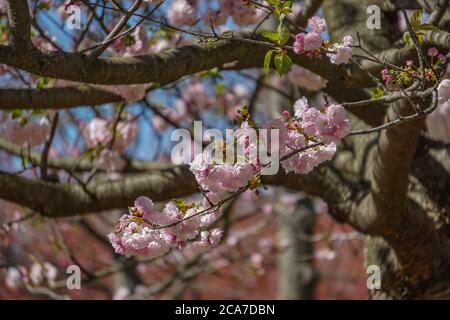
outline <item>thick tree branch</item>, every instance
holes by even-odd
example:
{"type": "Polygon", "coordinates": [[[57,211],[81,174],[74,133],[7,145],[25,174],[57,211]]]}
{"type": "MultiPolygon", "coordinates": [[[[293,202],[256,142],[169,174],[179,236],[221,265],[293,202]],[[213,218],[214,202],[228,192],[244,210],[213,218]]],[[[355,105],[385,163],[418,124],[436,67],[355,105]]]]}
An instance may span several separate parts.
{"type": "Polygon", "coordinates": [[[11,109],[60,109],[71,108],[79,106],[96,105],[115,102],[120,102],[124,100],[120,95],[115,94],[110,91],[98,87],[83,85],[78,86],[46,88],[42,89],[29,89],[25,88],[15,89],[0,89],[0,109],[6,110],[11,109]]]}
{"type": "MultiPolygon", "coordinates": [[[[147,195],[155,201],[167,201],[174,198],[186,196],[199,192],[195,178],[186,166],[174,167],[145,173],[124,175],[120,180],[112,181],[95,181],[85,188],[77,184],[55,183],[0,173],[0,198],[22,205],[49,217],[63,217],[128,207],[138,196],[147,195]]],[[[280,173],[275,176],[263,176],[263,182],[267,184],[287,187],[304,191],[316,196],[320,196],[327,200],[332,208],[342,216],[346,214],[352,192],[349,186],[340,184],[340,178],[328,168],[324,167],[321,172],[315,172],[302,176],[280,173]],[[340,213],[345,207],[346,211],[340,213]]]]}
{"type": "MultiPolygon", "coordinates": [[[[367,234],[382,236],[392,246],[399,260],[403,271],[415,279],[411,278],[411,283],[419,279],[431,278],[438,268],[445,267],[445,245],[437,233],[433,222],[413,199],[408,199],[409,174],[418,142],[424,123],[424,118],[397,126],[381,132],[376,153],[372,165],[372,177],[371,194],[365,198],[360,207],[357,217],[357,222],[367,234]]],[[[410,115],[414,109],[405,101],[396,101],[389,112],[388,119],[393,119],[400,115],[410,115]]]]}

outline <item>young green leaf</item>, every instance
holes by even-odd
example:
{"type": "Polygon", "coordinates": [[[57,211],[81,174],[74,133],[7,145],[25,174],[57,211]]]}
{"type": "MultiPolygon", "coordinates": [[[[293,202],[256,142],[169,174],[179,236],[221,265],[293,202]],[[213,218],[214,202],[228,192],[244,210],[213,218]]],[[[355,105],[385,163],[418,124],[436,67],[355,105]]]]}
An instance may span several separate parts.
{"type": "Polygon", "coordinates": [[[273,42],[279,42],[280,38],[280,37],[279,33],[267,30],[265,30],[261,32],[261,35],[265,38],[271,40],[273,42]]]}
{"type": "Polygon", "coordinates": [[[280,76],[288,72],[290,69],[292,65],[292,61],[290,57],[285,53],[280,53],[275,56],[274,61],[277,72],[281,75],[280,76]]]}
{"type": "Polygon", "coordinates": [[[285,45],[288,42],[290,33],[289,32],[289,31],[283,23],[284,22],[280,22],[278,26],[277,31],[279,36],[278,45],[281,46],[285,45]]]}
{"type": "Polygon", "coordinates": [[[272,56],[274,52],[274,50],[270,50],[266,53],[264,61],[264,71],[266,74],[268,73],[270,69],[270,65],[272,58],[272,56]]]}

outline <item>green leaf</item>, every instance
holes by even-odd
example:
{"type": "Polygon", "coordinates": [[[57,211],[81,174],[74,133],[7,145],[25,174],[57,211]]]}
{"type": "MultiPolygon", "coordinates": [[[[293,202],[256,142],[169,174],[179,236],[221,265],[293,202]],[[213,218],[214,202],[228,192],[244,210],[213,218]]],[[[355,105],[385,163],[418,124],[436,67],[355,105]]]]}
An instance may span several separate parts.
{"type": "Polygon", "coordinates": [[[277,71],[280,75],[280,76],[288,72],[290,69],[292,65],[292,61],[290,57],[285,53],[280,53],[282,54],[277,54],[274,59],[275,66],[277,71]]]}
{"type": "Polygon", "coordinates": [[[414,46],[414,44],[411,36],[409,32],[405,32],[403,35],[403,39],[405,43],[406,43],[409,48],[413,48],[414,46]]]}
{"type": "Polygon", "coordinates": [[[423,10],[418,10],[414,11],[410,22],[413,30],[416,31],[420,29],[421,21],[424,14],[424,10],[422,9],[423,10]]]}
{"type": "Polygon", "coordinates": [[[282,5],[282,12],[287,14],[288,13],[292,13],[292,11],[293,1],[291,0],[287,0],[289,1],[285,1],[282,5]]]}
{"type": "Polygon", "coordinates": [[[420,26],[420,30],[424,30],[435,31],[439,30],[438,27],[435,26],[429,23],[425,23],[420,26]]]}
{"type": "Polygon", "coordinates": [[[213,68],[209,70],[208,71],[207,75],[206,75],[207,77],[216,78],[220,78],[220,70],[216,67],[214,68],[213,68]]]}
{"type": "Polygon", "coordinates": [[[279,0],[267,0],[267,2],[273,6],[277,6],[279,2],[279,0]]]}
{"type": "Polygon", "coordinates": [[[290,34],[289,31],[283,23],[284,22],[280,22],[278,26],[277,30],[279,37],[278,44],[281,46],[285,45],[288,42],[290,34]]]}
{"type": "Polygon", "coordinates": [[[418,33],[417,36],[418,43],[421,45],[423,42],[424,35],[420,33],[418,33]]]}
{"type": "Polygon", "coordinates": [[[40,89],[44,88],[45,87],[50,83],[52,79],[47,77],[38,77],[37,84],[37,88],[40,89]]]}
{"type": "Polygon", "coordinates": [[[279,33],[267,30],[263,30],[265,31],[262,31],[261,35],[266,38],[272,41],[273,42],[278,42],[280,39],[280,37],[279,33]]]}
{"type": "Polygon", "coordinates": [[[272,58],[272,56],[275,51],[274,50],[270,50],[266,53],[264,61],[264,71],[266,74],[268,73],[270,69],[270,65],[272,58]]]}
{"type": "Polygon", "coordinates": [[[15,109],[13,110],[12,111],[12,119],[17,119],[22,117],[22,110],[20,109],[15,109]]]}

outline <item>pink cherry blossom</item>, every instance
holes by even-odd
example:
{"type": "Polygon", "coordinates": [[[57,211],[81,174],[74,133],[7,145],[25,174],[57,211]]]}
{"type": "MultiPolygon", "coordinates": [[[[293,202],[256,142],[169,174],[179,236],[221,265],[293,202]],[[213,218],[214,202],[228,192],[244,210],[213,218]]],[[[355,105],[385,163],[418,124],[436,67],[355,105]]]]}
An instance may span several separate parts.
{"type": "Polygon", "coordinates": [[[194,24],[197,19],[198,11],[198,0],[173,0],[167,12],[167,16],[171,24],[177,26],[186,25],[190,25],[194,24]]]}
{"type": "Polygon", "coordinates": [[[434,47],[430,47],[432,48],[429,48],[427,52],[428,56],[433,57],[437,56],[439,53],[438,49],[434,47]]]}
{"type": "Polygon", "coordinates": [[[236,84],[238,85],[233,86],[232,90],[226,90],[222,93],[218,99],[219,105],[224,108],[226,112],[229,119],[235,119],[237,115],[237,111],[245,105],[249,97],[250,93],[249,89],[245,86],[241,84],[236,84]]]}
{"type": "Polygon", "coordinates": [[[107,143],[112,139],[112,132],[108,128],[108,122],[104,119],[96,117],[94,118],[85,125],[82,125],[82,132],[88,146],[89,147],[94,147],[100,144],[107,143]]]}
{"type": "Polygon", "coordinates": [[[16,120],[10,119],[4,122],[3,127],[4,135],[13,143],[18,145],[22,145],[26,143],[30,145],[30,147],[36,146],[44,143],[50,131],[50,125],[47,118],[42,118],[38,121],[29,120],[23,125],[16,120]]]}
{"type": "Polygon", "coordinates": [[[294,49],[294,51],[296,54],[300,54],[305,50],[304,41],[306,34],[304,33],[300,33],[295,36],[294,49]]]}
{"type": "Polygon", "coordinates": [[[207,109],[214,105],[215,99],[213,96],[209,95],[205,86],[201,81],[193,81],[186,86],[183,90],[181,94],[181,98],[185,104],[187,110],[191,113],[196,113],[201,110],[207,109]]]}
{"type": "Polygon", "coordinates": [[[304,50],[309,51],[313,51],[319,49],[322,45],[322,39],[319,33],[315,32],[309,32],[304,38],[304,50]]]}
{"type": "Polygon", "coordinates": [[[326,110],[326,122],[319,120],[317,124],[318,130],[317,132],[320,140],[326,143],[334,142],[335,143],[344,138],[350,133],[351,129],[350,122],[347,117],[345,109],[342,105],[330,105],[326,110]]]}
{"type": "Polygon", "coordinates": [[[309,105],[308,99],[306,97],[302,97],[294,103],[294,106],[293,106],[295,114],[295,117],[300,118],[302,118],[304,113],[310,108],[309,105]]]}
{"type": "Polygon", "coordinates": [[[163,131],[173,123],[178,124],[186,118],[186,105],[184,101],[178,98],[175,103],[175,109],[166,108],[160,111],[162,116],[155,114],[152,117],[152,126],[155,131],[159,133],[163,131]],[[167,119],[170,120],[170,123],[166,120],[167,119]],[[166,119],[162,117],[163,115],[166,119]]]}
{"type": "Polygon", "coordinates": [[[111,299],[116,300],[124,300],[129,296],[131,292],[130,291],[127,287],[119,287],[114,293],[113,298],[111,299]]]}
{"type": "Polygon", "coordinates": [[[10,267],[9,269],[8,267],[7,273],[5,279],[5,283],[7,287],[12,289],[17,288],[22,284],[22,279],[20,271],[16,268],[10,267]]]}
{"type": "Polygon", "coordinates": [[[332,63],[340,65],[341,64],[345,64],[349,62],[353,55],[352,44],[353,46],[353,38],[348,35],[343,38],[343,43],[341,44],[334,44],[330,49],[334,53],[327,53],[327,55],[332,63]]]}
{"type": "MultiPolygon", "coordinates": [[[[101,145],[99,146],[107,147],[112,142],[113,134],[112,122],[96,117],[87,123],[82,125],[82,133],[86,141],[87,146],[91,148],[101,145]]],[[[133,142],[137,135],[138,129],[136,123],[128,121],[118,121],[116,128],[114,142],[112,148],[117,151],[122,152],[127,146],[133,142]]]]}
{"type": "Polygon", "coordinates": [[[257,23],[261,19],[264,12],[261,10],[249,5],[250,4],[245,4],[243,0],[219,0],[220,8],[227,14],[231,16],[236,24],[241,26],[246,25],[257,23]]]}
{"type": "Polygon", "coordinates": [[[249,135],[246,130],[248,127],[248,123],[244,122],[239,130],[235,132],[236,142],[243,147],[244,154],[247,159],[240,159],[233,163],[222,162],[226,159],[221,159],[221,164],[216,164],[214,159],[210,153],[206,151],[196,156],[189,169],[194,173],[197,181],[202,188],[211,192],[218,193],[225,191],[235,191],[247,184],[249,180],[259,169],[258,159],[250,156],[255,155],[254,151],[256,140],[252,143],[247,139],[249,135]]]}
{"type": "Polygon", "coordinates": [[[201,234],[201,239],[198,241],[193,242],[193,246],[197,248],[198,249],[209,249],[218,245],[224,233],[222,229],[217,228],[210,231],[202,231],[201,234]]]}
{"type": "Polygon", "coordinates": [[[318,16],[312,16],[308,21],[308,25],[312,30],[313,32],[320,33],[327,31],[327,25],[326,20],[318,16]]]}
{"type": "MultiPolygon", "coordinates": [[[[156,211],[152,201],[148,198],[143,196],[136,199],[134,207],[130,208],[129,213],[122,216],[117,223],[116,232],[107,235],[116,253],[128,256],[135,255],[143,255],[153,257],[161,256],[166,253],[173,247],[184,248],[188,241],[194,241],[200,233],[200,239],[197,245],[210,248],[218,244],[223,232],[219,229],[215,229],[209,232],[205,230],[200,231],[201,227],[206,225],[202,223],[200,212],[205,209],[199,205],[195,205],[181,208],[173,201],[167,203],[161,212],[156,211]]],[[[205,212],[206,215],[211,213],[205,212]]]]}

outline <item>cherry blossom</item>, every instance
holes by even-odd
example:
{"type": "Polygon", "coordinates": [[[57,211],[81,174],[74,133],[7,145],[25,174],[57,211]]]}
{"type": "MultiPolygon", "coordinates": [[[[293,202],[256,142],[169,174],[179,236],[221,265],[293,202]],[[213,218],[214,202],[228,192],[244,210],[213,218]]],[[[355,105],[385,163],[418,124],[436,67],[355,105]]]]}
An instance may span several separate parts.
{"type": "Polygon", "coordinates": [[[200,205],[193,204],[189,205],[183,202],[177,203],[173,201],[167,203],[161,212],[155,210],[153,202],[147,197],[141,196],[135,200],[135,206],[129,209],[129,213],[122,216],[118,222],[116,232],[107,235],[116,253],[128,256],[137,255],[143,255],[153,257],[161,256],[169,251],[172,247],[184,248],[189,240],[204,248],[212,247],[218,244],[223,232],[219,229],[215,229],[211,231],[203,230],[199,230],[203,226],[200,213],[204,208],[200,205]],[[200,241],[194,241],[199,234],[200,234],[200,241]]]}
{"type": "Polygon", "coordinates": [[[439,52],[437,48],[433,47],[431,48],[429,48],[427,52],[428,56],[433,57],[438,56],[439,52]]]}
{"type": "MultiPolygon", "coordinates": [[[[107,146],[112,142],[113,136],[113,123],[104,119],[96,117],[87,123],[82,125],[82,132],[87,144],[90,148],[98,146],[107,146]]],[[[112,148],[117,151],[122,152],[127,146],[133,142],[136,137],[138,130],[137,126],[134,122],[126,121],[120,121],[117,123],[114,141],[112,148]]]]}
{"type": "Polygon", "coordinates": [[[303,40],[303,42],[304,50],[309,51],[313,51],[319,49],[322,45],[322,39],[320,34],[316,32],[311,32],[307,34],[306,34],[303,40]]]}
{"type": "Polygon", "coordinates": [[[314,16],[308,20],[308,26],[311,28],[311,32],[307,33],[300,33],[296,35],[294,45],[294,53],[300,54],[305,51],[309,52],[317,50],[321,48],[323,41],[320,34],[321,33],[327,30],[327,26],[326,22],[322,17],[314,16]]]}
{"type": "Polygon", "coordinates": [[[26,121],[25,124],[13,119],[9,118],[3,122],[2,129],[0,129],[8,140],[15,144],[19,145],[23,145],[26,143],[31,147],[39,145],[45,142],[50,131],[50,124],[47,118],[43,117],[37,121],[31,120],[26,121]]]}
{"type": "Polygon", "coordinates": [[[11,268],[8,268],[7,273],[5,279],[5,283],[7,287],[12,289],[16,288],[20,286],[22,282],[22,276],[20,271],[19,270],[19,269],[13,267],[9,267],[11,268]]]}
{"type": "Polygon", "coordinates": [[[340,65],[341,64],[345,64],[349,62],[353,55],[352,48],[353,42],[353,38],[348,35],[343,38],[343,43],[341,44],[334,44],[330,49],[334,53],[327,53],[327,55],[332,63],[340,65]]]}
{"type": "Polygon", "coordinates": [[[248,4],[246,5],[243,0],[219,0],[220,7],[225,13],[231,16],[236,24],[241,26],[246,25],[257,23],[262,17],[263,11],[254,7],[253,7],[248,4]]]}
{"type": "Polygon", "coordinates": [[[204,250],[217,246],[222,238],[223,234],[224,233],[222,229],[217,228],[210,231],[202,231],[201,234],[201,239],[198,241],[193,242],[192,245],[198,249],[202,249],[204,250]]]}
{"type": "Polygon", "coordinates": [[[194,24],[197,19],[198,11],[198,0],[173,0],[169,8],[168,9],[167,16],[170,22],[171,23],[176,26],[186,25],[190,25],[194,24]]]}
{"type": "Polygon", "coordinates": [[[305,49],[304,44],[304,39],[306,35],[305,33],[300,33],[295,36],[294,48],[294,52],[297,54],[301,54],[305,49]]]}
{"type": "Polygon", "coordinates": [[[311,29],[313,32],[320,33],[327,31],[327,25],[326,20],[321,17],[317,16],[312,16],[308,21],[308,25],[311,29]]]}
{"type": "Polygon", "coordinates": [[[185,105],[187,111],[194,114],[201,110],[207,109],[214,105],[215,101],[214,97],[208,94],[206,87],[201,81],[192,81],[184,88],[181,94],[181,98],[185,105]]]}

